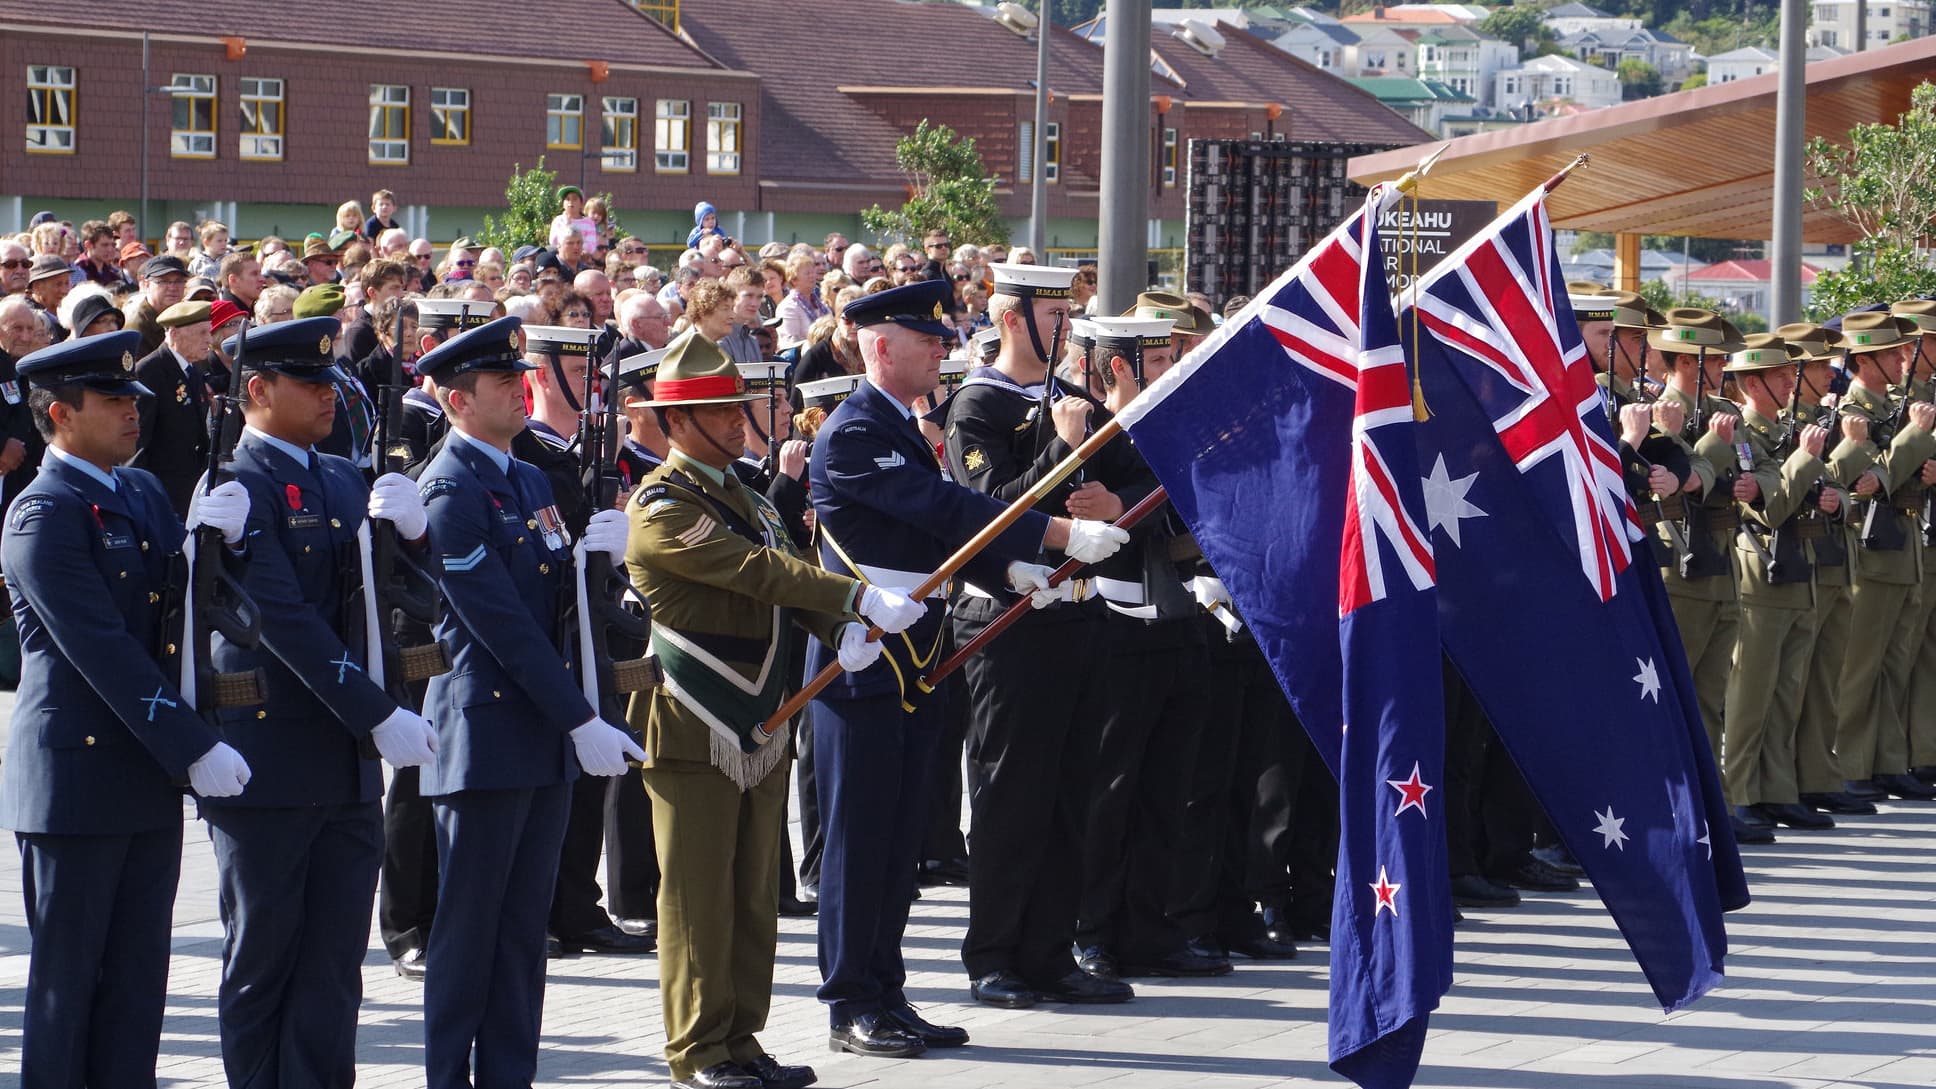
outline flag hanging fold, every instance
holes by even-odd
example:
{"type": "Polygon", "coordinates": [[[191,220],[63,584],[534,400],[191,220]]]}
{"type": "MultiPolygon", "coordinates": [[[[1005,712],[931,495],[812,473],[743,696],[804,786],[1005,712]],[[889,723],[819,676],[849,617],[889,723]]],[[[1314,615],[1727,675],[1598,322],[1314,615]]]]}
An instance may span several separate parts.
{"type": "Polygon", "coordinates": [[[1431,417],[1415,430],[1439,569],[1439,620],[1442,643],[1570,850],[1586,868],[1664,1009],[1677,1010],[1719,982],[1727,943],[1721,914],[1747,903],[1747,887],[1691,682],[1659,576],[1622,483],[1619,453],[1564,288],[1541,188],[1420,279],[1400,316],[1431,417]]]}
{"type": "Polygon", "coordinates": [[[1369,1089],[1402,1089],[1416,1076],[1430,1012],[1451,983],[1451,930],[1441,784],[1444,730],[1432,552],[1415,446],[1412,383],[1398,339],[1377,242],[1377,214],[1394,196],[1380,187],[1361,210],[1119,415],[1244,616],[1308,732],[1340,781],[1341,835],[1332,931],[1330,1053],[1333,1068],[1369,1089]]]}

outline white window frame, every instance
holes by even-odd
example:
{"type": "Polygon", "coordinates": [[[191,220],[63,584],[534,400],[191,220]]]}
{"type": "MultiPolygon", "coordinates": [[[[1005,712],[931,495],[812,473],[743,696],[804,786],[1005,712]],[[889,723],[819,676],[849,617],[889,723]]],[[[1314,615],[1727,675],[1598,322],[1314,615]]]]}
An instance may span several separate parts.
{"type": "Polygon", "coordinates": [[[467,88],[439,87],[432,86],[430,90],[430,104],[431,122],[430,143],[436,146],[468,146],[472,143],[474,115],[472,109],[471,91],[467,88]],[[448,135],[451,118],[461,116],[462,138],[452,138],[448,135]],[[438,123],[441,119],[444,123],[446,135],[442,137],[437,136],[438,123]]]}
{"type": "Polygon", "coordinates": [[[368,161],[374,165],[408,165],[410,161],[410,89],[409,85],[371,84],[369,96],[371,131],[368,141],[368,161]],[[387,117],[390,110],[397,110],[402,121],[400,136],[385,129],[385,135],[375,135],[376,124],[380,116],[387,117]]]}
{"type": "Polygon", "coordinates": [[[1055,184],[1059,181],[1060,165],[1060,122],[1048,120],[1045,124],[1045,135],[1043,163],[1044,181],[1048,184],[1055,184]]]}
{"type": "Polygon", "coordinates": [[[655,173],[689,173],[691,160],[692,111],[689,99],[656,99],[655,104],[655,133],[654,137],[655,173]]]}
{"type": "Polygon", "coordinates": [[[582,150],[584,143],[584,95],[577,93],[551,93],[547,95],[546,114],[546,147],[550,150],[582,150]],[[574,129],[574,138],[567,140],[565,130],[568,124],[574,129]]]}
{"type": "Polygon", "coordinates": [[[744,139],[744,110],[740,102],[709,102],[707,116],[707,173],[714,175],[738,175],[742,171],[744,139]]]}
{"type": "Polygon", "coordinates": [[[27,87],[31,101],[45,101],[47,110],[40,123],[35,123],[30,115],[25,131],[26,151],[33,154],[74,154],[76,138],[75,111],[77,86],[76,69],[71,66],[49,65],[29,65],[27,69],[27,87]],[[65,103],[65,120],[61,123],[52,121],[58,102],[65,103]]]}
{"type": "Polygon", "coordinates": [[[281,77],[239,77],[238,158],[250,161],[281,161],[284,157],[284,140],[286,132],[286,82],[281,77]],[[271,128],[263,128],[261,111],[263,106],[272,106],[275,112],[275,125],[271,128]]]}
{"type": "Polygon", "coordinates": [[[601,104],[601,169],[607,172],[634,173],[638,168],[639,100],[634,96],[603,96],[601,104]],[[624,125],[624,131],[616,131],[614,123],[624,125]]]}
{"type": "Polygon", "coordinates": [[[170,158],[212,159],[216,157],[219,104],[217,77],[211,74],[189,73],[174,73],[170,81],[171,115],[170,158]],[[206,103],[208,129],[184,128],[175,123],[179,118],[177,113],[184,103],[189,103],[191,125],[196,103],[206,103]]]}

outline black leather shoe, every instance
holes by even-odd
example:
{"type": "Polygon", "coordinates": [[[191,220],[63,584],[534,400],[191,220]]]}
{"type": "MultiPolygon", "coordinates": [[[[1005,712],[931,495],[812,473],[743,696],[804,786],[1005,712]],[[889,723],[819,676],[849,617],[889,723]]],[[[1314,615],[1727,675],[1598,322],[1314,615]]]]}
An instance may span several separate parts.
{"type": "Polygon", "coordinates": [[[1232,971],[1232,966],[1227,959],[1214,959],[1186,949],[1182,949],[1160,956],[1140,958],[1133,961],[1126,959],[1119,964],[1119,978],[1157,977],[1172,978],[1199,978],[1226,975],[1232,971]]]}
{"type": "Polygon", "coordinates": [[[921,862],[919,869],[918,883],[924,887],[945,886],[966,886],[969,881],[968,861],[964,859],[948,859],[944,860],[930,859],[921,862]]]}
{"type": "Polygon", "coordinates": [[[1120,979],[1122,975],[1118,960],[1112,950],[1105,946],[1093,945],[1078,949],[1077,965],[1083,972],[1105,979],[1120,979]]]}
{"type": "Polygon", "coordinates": [[[1797,829],[1822,830],[1835,828],[1835,823],[1832,818],[1800,803],[1758,803],[1753,808],[1773,823],[1797,829]]]}
{"type": "Polygon", "coordinates": [[[1029,1008],[1037,1003],[1039,994],[1012,971],[1004,969],[983,976],[971,982],[971,995],[977,1002],[999,1008],[1018,1009],[1029,1008]]]}
{"type": "Polygon", "coordinates": [[[1731,807],[1732,818],[1736,824],[1765,829],[1774,827],[1775,823],[1774,819],[1760,810],[1757,806],[1749,805],[1739,805],[1731,807]]]}
{"type": "Polygon", "coordinates": [[[1908,800],[1929,800],[1936,799],[1936,788],[1931,788],[1907,773],[1876,775],[1872,781],[1876,787],[1891,796],[1908,800]]]}
{"type": "Polygon", "coordinates": [[[1105,980],[1078,970],[1073,970],[1059,979],[1048,983],[1032,982],[1028,984],[1040,1001],[1080,1004],[1105,1004],[1128,1002],[1134,997],[1134,991],[1129,985],[1116,980],[1105,980]]]}
{"type": "Polygon", "coordinates": [[[657,931],[657,923],[656,918],[644,917],[621,917],[613,916],[613,925],[626,934],[656,939],[657,931]]]}
{"type": "Polygon", "coordinates": [[[546,959],[561,959],[568,955],[563,943],[555,936],[547,934],[546,939],[546,959]]]}
{"type": "Polygon", "coordinates": [[[426,951],[419,947],[411,947],[393,959],[393,966],[398,975],[404,978],[419,981],[424,980],[427,958],[426,951]]]}
{"type": "Polygon", "coordinates": [[[1936,785],[1936,765],[1925,765],[1911,768],[1909,775],[1926,784],[1936,785]]]}
{"type": "Polygon", "coordinates": [[[970,1038],[967,1030],[957,1027],[936,1025],[924,1019],[910,1006],[902,1006],[885,1010],[886,1016],[902,1029],[918,1038],[930,1048],[944,1048],[965,1046],[970,1038]]]}
{"type": "Polygon", "coordinates": [[[817,1076],[812,1067],[804,1065],[781,1065],[774,1056],[763,1054],[751,1061],[739,1064],[744,1071],[757,1077],[764,1089],[805,1089],[817,1082],[817,1076]]]}
{"type": "Polygon", "coordinates": [[[783,896],[779,899],[778,912],[779,916],[798,918],[816,916],[818,911],[818,901],[803,900],[796,896],[783,896]]]}
{"type": "Polygon", "coordinates": [[[1578,880],[1560,872],[1538,859],[1531,858],[1508,873],[1493,877],[1496,883],[1523,890],[1543,892],[1563,892],[1577,890],[1580,886],[1578,880]]]}
{"type": "Polygon", "coordinates": [[[1464,874],[1451,878],[1451,891],[1455,906],[1475,908],[1504,908],[1515,907],[1520,904],[1520,895],[1511,888],[1500,885],[1478,874],[1464,874]]]}
{"type": "Polygon", "coordinates": [[[1871,802],[1857,799],[1844,792],[1806,793],[1800,795],[1801,803],[1828,813],[1840,815],[1873,815],[1877,813],[1877,807],[1871,802]]]}
{"type": "Polygon", "coordinates": [[[723,1062],[696,1072],[685,1079],[671,1082],[673,1089],[763,1089],[764,1084],[760,1078],[734,1063],[723,1062]]]}
{"type": "Polygon", "coordinates": [[[1731,815],[1730,820],[1734,836],[1738,844],[1772,844],[1776,842],[1775,837],[1769,827],[1745,823],[1738,818],[1731,815]]]}
{"type": "Polygon", "coordinates": [[[652,953],[656,946],[655,939],[627,933],[614,925],[607,925],[584,934],[568,937],[560,936],[557,940],[566,951],[610,955],[640,955],[652,953]]]}
{"type": "Polygon", "coordinates": [[[831,1028],[829,1038],[830,1051],[868,1056],[898,1058],[915,1056],[924,1052],[928,1046],[918,1037],[878,1010],[855,1015],[831,1028]]]}
{"type": "Polygon", "coordinates": [[[1844,793],[1859,801],[1873,802],[1882,801],[1888,797],[1888,792],[1882,789],[1872,781],[1867,779],[1844,781],[1844,793]]]}
{"type": "Polygon", "coordinates": [[[1205,941],[1198,939],[1192,939],[1186,942],[1185,951],[1193,955],[1201,957],[1222,966],[1224,975],[1234,968],[1228,953],[1218,943],[1205,941]]]}
{"type": "Polygon", "coordinates": [[[1224,943],[1228,953],[1240,955],[1253,960],[1283,960],[1296,958],[1298,951],[1294,942],[1277,940],[1265,934],[1224,943]]]}
{"type": "Polygon", "coordinates": [[[1537,861],[1564,875],[1577,878],[1585,876],[1585,870],[1566,848],[1563,844],[1554,843],[1532,848],[1529,853],[1537,861]]]}

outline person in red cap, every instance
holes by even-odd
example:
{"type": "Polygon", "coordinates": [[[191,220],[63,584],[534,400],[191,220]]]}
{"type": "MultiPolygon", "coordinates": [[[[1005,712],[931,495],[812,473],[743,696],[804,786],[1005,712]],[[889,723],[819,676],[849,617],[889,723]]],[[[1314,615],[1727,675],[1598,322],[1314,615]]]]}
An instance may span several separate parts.
{"type": "Polygon", "coordinates": [[[222,346],[228,339],[241,331],[241,324],[247,316],[241,307],[227,299],[217,299],[210,307],[211,347],[203,368],[208,389],[215,394],[227,393],[233,369],[233,361],[225,352],[222,346]]]}

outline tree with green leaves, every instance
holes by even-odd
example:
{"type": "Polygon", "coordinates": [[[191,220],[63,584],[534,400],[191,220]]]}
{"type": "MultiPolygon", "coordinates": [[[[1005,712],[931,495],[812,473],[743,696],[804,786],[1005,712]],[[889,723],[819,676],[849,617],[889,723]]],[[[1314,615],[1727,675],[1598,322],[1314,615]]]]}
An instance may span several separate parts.
{"type": "Polygon", "coordinates": [[[1932,221],[1936,223],[1936,85],[1925,81],[1912,91],[1910,108],[1894,123],[1869,123],[1852,127],[1844,144],[1817,137],[1806,146],[1808,171],[1819,184],[1804,190],[1804,200],[1814,207],[1839,217],[1860,232],[1848,267],[1821,273],[1813,284],[1811,312],[1824,317],[1846,312],[1862,305],[1936,293],[1936,268],[1932,268],[1929,240],[1932,221]]]}
{"type": "Polygon", "coordinates": [[[911,196],[899,209],[887,210],[877,204],[861,212],[863,228],[886,242],[902,241],[917,244],[925,232],[939,228],[948,232],[956,245],[1006,243],[1009,235],[995,197],[996,179],[987,175],[973,139],[961,139],[951,128],[923,120],[914,132],[898,141],[895,161],[909,181],[911,196]]]}
{"type": "MultiPolygon", "coordinates": [[[[484,216],[483,229],[473,237],[483,247],[498,247],[508,255],[522,245],[549,246],[550,224],[562,209],[556,193],[557,174],[545,168],[544,156],[540,156],[535,166],[528,171],[515,163],[505,191],[505,210],[502,217],[484,216]]],[[[613,198],[610,193],[586,194],[587,199],[598,198],[603,200],[608,210],[608,222],[612,230],[622,233],[613,198]]]]}
{"type": "Polygon", "coordinates": [[[1769,327],[1766,316],[1757,312],[1741,310],[1718,299],[1689,292],[1675,293],[1664,280],[1642,282],[1638,292],[1652,308],[1663,313],[1673,308],[1690,307],[1711,311],[1725,317],[1744,333],[1767,332],[1769,327]]]}
{"type": "Polygon", "coordinates": [[[1555,40],[1555,34],[1544,22],[1545,4],[1524,3],[1495,8],[1473,28],[1479,33],[1514,45],[1529,55],[1539,51],[1543,45],[1555,40]]]}
{"type": "Polygon", "coordinates": [[[1660,95],[1664,89],[1664,82],[1660,73],[1654,66],[1636,58],[1628,58],[1618,63],[1617,72],[1621,84],[1623,100],[1629,101],[1660,95]]]}

